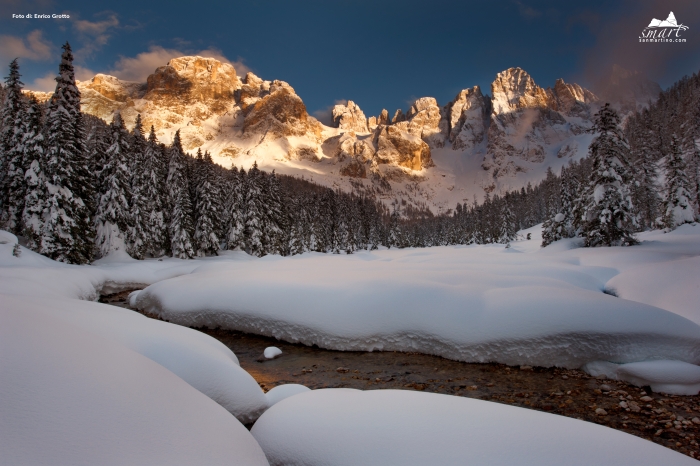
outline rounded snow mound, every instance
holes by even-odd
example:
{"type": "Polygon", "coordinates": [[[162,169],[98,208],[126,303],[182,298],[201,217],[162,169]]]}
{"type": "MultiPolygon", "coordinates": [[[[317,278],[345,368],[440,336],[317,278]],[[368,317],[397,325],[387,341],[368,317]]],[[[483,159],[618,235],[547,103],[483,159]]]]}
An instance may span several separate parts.
{"type": "Polygon", "coordinates": [[[272,406],[281,401],[292,396],[309,391],[311,390],[304,385],[296,384],[283,384],[275,387],[266,393],[266,397],[268,401],[269,406],[272,406]]]}
{"type": "Polygon", "coordinates": [[[272,465],[301,464],[308,466],[335,465],[454,465],[463,464],[567,466],[601,464],[632,465],[636,466],[666,464],[695,466],[694,459],[637,437],[596,424],[532,410],[479,400],[438,394],[396,390],[380,390],[322,389],[300,394],[275,405],[262,415],[251,430],[272,465]]]}

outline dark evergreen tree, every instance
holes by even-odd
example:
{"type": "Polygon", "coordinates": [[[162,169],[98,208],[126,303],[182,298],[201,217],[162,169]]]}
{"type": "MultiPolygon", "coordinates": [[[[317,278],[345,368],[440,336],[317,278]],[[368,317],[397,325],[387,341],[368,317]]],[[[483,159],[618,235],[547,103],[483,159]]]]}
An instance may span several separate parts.
{"type": "Polygon", "coordinates": [[[145,247],[145,254],[156,257],[165,253],[165,239],[168,235],[164,216],[163,195],[165,181],[160,174],[162,165],[161,150],[152,125],[144,151],[142,180],[144,184],[141,194],[146,199],[146,207],[143,229],[146,240],[145,247]]]}
{"type": "Polygon", "coordinates": [[[202,257],[206,255],[217,255],[220,244],[216,231],[215,220],[221,216],[220,205],[218,199],[220,195],[216,181],[216,174],[214,164],[208,152],[203,157],[199,151],[197,159],[198,167],[197,173],[196,204],[197,219],[195,229],[194,241],[197,255],[202,257]]]}
{"type": "Polygon", "coordinates": [[[677,137],[673,136],[670,152],[665,162],[667,194],[664,203],[664,211],[663,222],[665,227],[671,230],[684,223],[693,223],[695,219],[689,188],[689,183],[686,171],[686,165],[683,159],[679,141],[677,137]]]}
{"type": "Polygon", "coordinates": [[[183,151],[178,130],[175,135],[170,150],[170,159],[167,183],[169,204],[171,208],[169,234],[173,257],[184,259],[192,258],[195,254],[192,244],[192,237],[194,233],[194,229],[191,200],[186,176],[187,158],[183,151]]]}
{"type": "Polygon", "coordinates": [[[85,161],[82,121],[80,109],[80,93],[75,83],[72,54],[70,46],[67,42],[63,49],[56,89],[50,102],[47,118],[47,157],[44,169],[49,193],[45,207],[41,245],[41,252],[55,260],[80,264],[89,262],[92,258],[94,237],[94,228],[91,222],[89,207],[94,196],[89,180],[84,178],[85,161]]]}
{"type": "Polygon", "coordinates": [[[43,167],[46,163],[44,149],[45,142],[42,127],[42,110],[36,99],[30,98],[27,114],[27,124],[23,142],[25,160],[30,164],[25,174],[25,181],[26,193],[22,215],[23,234],[27,241],[27,246],[34,251],[40,251],[41,236],[43,225],[43,213],[48,195],[43,167]]]}
{"type": "Polygon", "coordinates": [[[630,186],[633,181],[628,158],[629,146],[619,124],[619,116],[607,103],[595,116],[593,130],[597,135],[590,144],[589,152],[593,167],[586,196],[582,233],[587,247],[600,246],[631,245],[637,242],[633,233],[636,227],[636,220],[634,215],[630,192],[630,186]]]}
{"type": "Polygon", "coordinates": [[[131,256],[138,259],[143,259],[153,241],[150,236],[149,219],[151,211],[149,205],[151,201],[148,197],[149,193],[149,185],[152,181],[151,174],[146,169],[145,162],[147,143],[143,133],[143,127],[140,113],[138,114],[131,134],[128,139],[130,144],[130,157],[128,158],[130,174],[131,198],[131,215],[133,220],[128,233],[128,251],[131,256]]]}
{"type": "Polygon", "coordinates": [[[244,198],[243,202],[244,216],[244,221],[243,240],[244,248],[249,254],[259,256],[264,255],[262,239],[263,218],[265,211],[262,201],[262,175],[255,162],[247,174],[244,189],[244,198]]]}
{"type": "Polygon", "coordinates": [[[19,233],[21,229],[20,223],[26,193],[24,179],[24,173],[28,167],[24,157],[23,140],[27,125],[26,103],[22,93],[23,84],[20,80],[19,66],[16,59],[10,63],[10,72],[5,81],[5,100],[2,109],[2,116],[0,138],[0,226],[14,233],[19,233]]]}
{"type": "Polygon", "coordinates": [[[225,239],[227,249],[232,250],[238,247],[244,248],[244,232],[245,226],[244,203],[244,195],[243,191],[245,183],[246,175],[245,171],[241,168],[240,173],[234,165],[230,171],[228,179],[225,209],[226,232],[225,239]]]}
{"type": "Polygon", "coordinates": [[[104,185],[102,186],[99,204],[95,216],[97,234],[96,243],[99,254],[103,257],[114,251],[131,251],[127,244],[134,223],[137,219],[132,216],[130,210],[131,191],[130,186],[130,174],[127,155],[130,149],[129,142],[129,136],[119,113],[115,113],[110,128],[110,145],[107,150],[106,157],[107,162],[103,170],[104,185]]]}

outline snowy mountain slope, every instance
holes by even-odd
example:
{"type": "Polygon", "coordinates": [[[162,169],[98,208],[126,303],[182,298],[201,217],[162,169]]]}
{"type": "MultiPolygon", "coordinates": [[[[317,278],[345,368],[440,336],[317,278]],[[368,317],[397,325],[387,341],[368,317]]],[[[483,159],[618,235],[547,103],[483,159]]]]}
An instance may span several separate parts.
{"type": "MultiPolygon", "coordinates": [[[[140,113],[146,130],[153,125],[161,142],[170,143],[176,131],[180,131],[183,147],[189,151],[200,149],[211,152],[216,162],[226,166],[236,165],[247,169],[256,162],[261,168],[286,174],[303,176],[328,187],[367,192],[386,200],[403,199],[413,204],[424,204],[436,212],[453,208],[456,203],[483,197],[485,193],[501,193],[540,181],[549,166],[557,171],[561,166],[586,154],[590,136],[586,132],[599,100],[591,91],[558,79],[553,88],[540,88],[526,71],[513,67],[498,74],[491,86],[491,97],[484,95],[478,86],[462,90],[453,100],[441,107],[433,97],[418,98],[405,113],[399,108],[391,118],[388,111],[368,118],[354,102],[334,106],[332,127],[326,126],[309,115],[303,102],[290,85],[282,81],[266,81],[251,73],[239,78],[232,66],[210,58],[181,56],[158,68],[144,83],[125,82],[111,76],[98,74],[92,80],[79,83],[84,111],[109,121],[117,110],[130,128],[140,113]]],[[[48,94],[37,96],[46,100],[48,94]]]]}

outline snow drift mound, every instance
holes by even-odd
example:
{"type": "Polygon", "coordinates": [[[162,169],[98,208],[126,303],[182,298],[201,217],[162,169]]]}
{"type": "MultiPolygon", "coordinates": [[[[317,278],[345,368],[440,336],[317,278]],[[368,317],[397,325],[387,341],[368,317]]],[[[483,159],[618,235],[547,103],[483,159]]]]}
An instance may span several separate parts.
{"type": "Polygon", "coordinates": [[[700,327],[684,318],[658,308],[602,294],[604,282],[594,275],[610,276],[596,268],[588,275],[582,267],[559,262],[548,255],[504,254],[502,246],[486,257],[475,247],[444,247],[416,250],[362,252],[351,256],[325,256],[310,254],[292,258],[272,257],[245,263],[223,263],[200,267],[191,274],[156,283],[138,294],[136,306],[180,325],[218,327],[243,331],[336,350],[381,350],[416,351],[469,362],[492,362],[577,368],[590,361],[606,360],[624,363],[654,359],[671,359],[700,364],[700,327]]]}
{"type": "Polygon", "coordinates": [[[72,300],[51,300],[2,295],[3,303],[9,308],[35,315],[37,319],[51,317],[98,336],[106,341],[118,343],[150,359],[171,371],[195,388],[211,398],[230,412],[243,423],[253,422],[268,406],[264,393],[252,376],[239,366],[236,356],[222,343],[198,331],[147,318],[133,311],[96,303],[72,300]]]}
{"type": "Polygon", "coordinates": [[[696,460],[640,438],[591,423],[541,412],[473,399],[428,393],[394,390],[359,391],[348,389],[322,389],[296,395],[276,404],[260,417],[251,431],[263,449],[271,465],[303,464],[307,466],[324,465],[449,465],[468,464],[491,465],[579,465],[608,464],[637,466],[665,464],[694,465],[696,460]]]}
{"type": "Polygon", "coordinates": [[[234,464],[263,466],[268,464],[260,447],[244,426],[220,406],[167,369],[114,340],[54,317],[52,312],[42,312],[8,302],[9,297],[2,296],[3,307],[0,311],[0,436],[1,465],[121,465],[125,464],[212,465],[234,464]]]}

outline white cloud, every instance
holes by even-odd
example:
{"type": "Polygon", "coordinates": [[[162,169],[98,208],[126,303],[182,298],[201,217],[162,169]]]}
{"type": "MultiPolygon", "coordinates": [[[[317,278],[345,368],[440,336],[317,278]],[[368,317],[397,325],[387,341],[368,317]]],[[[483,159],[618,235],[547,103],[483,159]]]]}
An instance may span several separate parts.
{"type": "Polygon", "coordinates": [[[151,46],[147,52],[138,53],[135,57],[122,57],[117,61],[108,73],[126,81],[131,81],[144,82],[148,76],[154,72],[156,68],[166,65],[170,59],[188,55],[197,55],[209,58],[213,58],[225,63],[231,64],[235,69],[238,75],[243,76],[250,70],[240,58],[238,61],[231,61],[223,55],[221,51],[215,48],[211,48],[192,53],[185,52],[175,49],[169,49],[158,46],[151,46]]]}
{"type": "Polygon", "coordinates": [[[50,92],[54,92],[56,85],[55,77],[57,76],[56,73],[50,72],[45,75],[45,76],[38,78],[37,77],[29,87],[28,85],[28,89],[35,91],[50,92]]]}
{"type": "Polygon", "coordinates": [[[111,31],[119,27],[119,21],[116,15],[112,14],[105,20],[92,22],[87,20],[75,20],[73,23],[73,28],[78,34],[83,47],[75,52],[76,58],[85,59],[91,56],[107,44],[111,36],[111,31]]]}
{"type": "MultiPolygon", "coordinates": [[[[55,78],[58,74],[54,72],[48,72],[42,77],[37,78],[26,88],[34,91],[51,92],[55,91],[56,83],[55,78]]],[[[76,80],[81,81],[90,80],[95,76],[96,72],[87,68],[76,65],[74,67],[76,80]]]]}
{"type": "Polygon", "coordinates": [[[34,30],[28,34],[25,38],[8,35],[0,35],[0,59],[4,62],[8,62],[16,58],[38,61],[48,60],[52,58],[53,44],[43,38],[43,34],[41,30],[34,30]]]}

